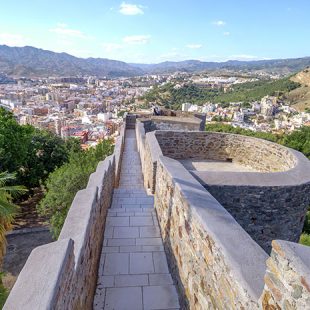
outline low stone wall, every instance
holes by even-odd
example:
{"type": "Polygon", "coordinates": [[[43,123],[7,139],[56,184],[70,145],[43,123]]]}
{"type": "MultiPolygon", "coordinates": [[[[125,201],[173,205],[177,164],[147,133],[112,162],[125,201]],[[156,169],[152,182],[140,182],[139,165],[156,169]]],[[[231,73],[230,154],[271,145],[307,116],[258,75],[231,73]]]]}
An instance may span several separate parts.
{"type": "Polygon", "coordinates": [[[119,183],[120,174],[121,168],[121,164],[123,152],[124,144],[125,140],[126,126],[124,123],[120,128],[120,135],[116,138],[114,150],[115,160],[115,187],[118,187],[119,183]]]}
{"type": "MultiPolygon", "coordinates": [[[[119,172],[116,166],[116,160],[119,166],[123,142],[118,142],[115,147],[115,153],[99,163],[96,171],[90,176],[87,188],[78,192],[73,201],[60,235],[57,241],[37,248],[33,250],[18,278],[5,304],[4,309],[27,309],[31,310],[42,309],[92,309],[92,306],[96,283],[107,210],[110,206],[114,187],[119,172]]],[[[121,135],[120,141],[124,141],[121,135]]]]}
{"type": "Polygon", "coordinates": [[[158,158],[163,154],[157,140],[154,132],[145,133],[145,128],[142,122],[137,121],[136,128],[136,134],[138,150],[139,152],[142,165],[142,169],[144,181],[144,187],[150,189],[153,194],[155,192],[156,178],[156,170],[158,158]]]}
{"type": "Polygon", "coordinates": [[[254,169],[260,172],[279,172],[288,170],[292,168],[296,165],[296,160],[294,156],[288,149],[277,144],[260,139],[233,134],[205,132],[201,132],[171,131],[168,133],[164,131],[157,131],[156,136],[161,147],[164,155],[176,159],[185,159],[192,158],[197,159],[220,160],[226,161],[228,158],[235,162],[254,169]]]}
{"type": "Polygon", "coordinates": [[[143,123],[144,125],[145,131],[146,133],[151,131],[158,130],[173,130],[198,131],[200,130],[202,126],[201,125],[205,123],[205,119],[204,121],[203,118],[193,117],[177,117],[157,116],[152,116],[149,118],[144,118],[138,119],[138,121],[143,123]]]}
{"type": "Polygon", "coordinates": [[[267,271],[265,277],[265,287],[261,299],[262,309],[310,309],[310,247],[303,246],[299,244],[277,240],[273,242],[271,256],[267,261],[267,271]]]}
{"type": "Polygon", "coordinates": [[[168,258],[170,270],[177,284],[181,298],[182,309],[255,309],[259,307],[258,301],[264,286],[263,278],[265,273],[265,263],[267,255],[250,237],[224,208],[202,187],[178,161],[165,157],[161,157],[157,165],[155,204],[165,248],[168,258]]]}

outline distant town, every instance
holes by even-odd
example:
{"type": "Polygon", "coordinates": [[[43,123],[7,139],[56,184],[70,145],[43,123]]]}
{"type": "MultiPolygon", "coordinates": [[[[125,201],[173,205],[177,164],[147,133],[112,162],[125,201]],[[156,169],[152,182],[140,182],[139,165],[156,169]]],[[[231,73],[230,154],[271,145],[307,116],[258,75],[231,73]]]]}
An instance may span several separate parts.
{"type": "MultiPolygon", "coordinates": [[[[86,77],[80,78],[73,77],[38,79],[3,79],[3,84],[0,84],[0,106],[13,112],[18,121],[22,125],[30,124],[40,129],[46,129],[65,139],[72,137],[79,138],[84,149],[97,145],[100,140],[115,137],[118,133],[119,125],[125,112],[152,113],[166,108],[159,106],[157,101],[145,100],[145,95],[155,88],[159,89],[167,84],[172,85],[175,90],[180,89],[186,85],[193,85],[198,88],[211,90],[220,89],[225,93],[236,86],[245,83],[257,81],[261,78],[266,78],[266,73],[256,77],[238,76],[220,76],[203,74],[173,73],[175,74],[151,75],[136,77],[111,79],[107,78],[86,77]]],[[[272,96],[268,95],[251,102],[231,102],[224,104],[208,101],[198,104],[190,101],[179,103],[179,109],[185,112],[206,113],[207,122],[223,122],[232,126],[256,131],[278,133],[288,133],[303,126],[310,126],[310,111],[299,112],[279,96],[272,96]]],[[[275,81],[281,77],[270,74],[267,78],[275,81]]]]}

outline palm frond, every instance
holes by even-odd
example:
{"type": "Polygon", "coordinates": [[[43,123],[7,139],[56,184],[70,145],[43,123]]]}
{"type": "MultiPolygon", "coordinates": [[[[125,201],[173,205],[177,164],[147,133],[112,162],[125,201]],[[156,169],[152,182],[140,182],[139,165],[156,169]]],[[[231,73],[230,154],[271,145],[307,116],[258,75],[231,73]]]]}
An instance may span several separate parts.
{"type": "Polygon", "coordinates": [[[0,187],[0,196],[2,192],[3,193],[8,193],[14,197],[18,197],[18,196],[23,194],[27,192],[28,191],[26,187],[22,186],[4,186],[0,187]]]}
{"type": "Polygon", "coordinates": [[[2,199],[0,196],[0,216],[1,218],[12,217],[17,214],[19,207],[16,205],[7,201],[8,200],[2,199]]]}

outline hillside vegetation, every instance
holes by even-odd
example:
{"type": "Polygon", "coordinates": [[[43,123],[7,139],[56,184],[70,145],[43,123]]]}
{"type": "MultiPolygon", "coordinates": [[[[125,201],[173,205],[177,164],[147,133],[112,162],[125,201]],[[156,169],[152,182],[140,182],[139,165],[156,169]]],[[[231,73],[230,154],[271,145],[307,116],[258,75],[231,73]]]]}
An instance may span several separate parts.
{"type": "Polygon", "coordinates": [[[293,106],[296,110],[301,111],[310,110],[310,69],[306,69],[298,73],[291,78],[291,81],[299,83],[302,86],[298,88],[291,91],[288,95],[288,99],[292,102],[293,106]]]}
{"type": "Polygon", "coordinates": [[[94,148],[86,151],[81,150],[72,152],[69,157],[69,161],[51,173],[48,178],[46,184],[46,191],[45,196],[38,207],[40,214],[48,216],[54,238],[56,239],[59,235],[63,225],[72,202],[77,192],[82,189],[86,188],[90,174],[94,172],[99,162],[103,160],[108,156],[112,154],[114,148],[111,142],[112,141],[104,140],[94,148]]]}
{"type": "Polygon", "coordinates": [[[257,100],[261,100],[261,98],[267,95],[283,95],[297,88],[301,85],[287,78],[275,80],[276,81],[264,80],[233,85],[231,89],[225,93],[223,89],[210,89],[200,88],[194,84],[187,84],[180,88],[175,88],[174,84],[169,83],[161,87],[155,87],[142,97],[146,103],[156,102],[157,104],[170,107],[174,109],[180,109],[182,103],[186,103],[187,102],[200,105],[209,102],[227,104],[231,102],[243,102],[248,103],[257,100]]]}

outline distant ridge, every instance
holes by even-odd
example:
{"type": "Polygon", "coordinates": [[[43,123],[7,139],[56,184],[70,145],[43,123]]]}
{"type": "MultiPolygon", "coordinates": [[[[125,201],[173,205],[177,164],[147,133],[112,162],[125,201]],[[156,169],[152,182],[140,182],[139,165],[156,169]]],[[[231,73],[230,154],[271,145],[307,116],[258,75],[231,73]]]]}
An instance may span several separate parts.
{"type": "Polygon", "coordinates": [[[141,69],[131,66],[124,62],[106,59],[96,58],[89,58],[85,59],[76,57],[65,53],[57,53],[28,46],[22,47],[9,47],[5,45],[0,45],[0,72],[5,73],[10,76],[19,77],[37,77],[60,76],[78,76],[91,75],[103,77],[104,76],[115,77],[140,75],[144,73],[141,69]]]}
{"type": "Polygon", "coordinates": [[[209,70],[220,70],[224,69],[231,70],[262,70],[275,72],[285,74],[295,73],[310,65],[310,57],[290,59],[263,60],[255,61],[240,61],[232,60],[225,62],[204,62],[196,60],[189,60],[177,62],[165,62],[157,64],[129,64],[125,62],[101,58],[80,58],[64,53],[58,53],[29,46],[21,47],[11,47],[4,45],[0,45],[0,72],[12,77],[18,77],[81,76],[89,75],[101,77],[126,77],[137,76],[147,74],[154,74],[171,73],[179,71],[186,72],[199,72],[209,70]]]}

